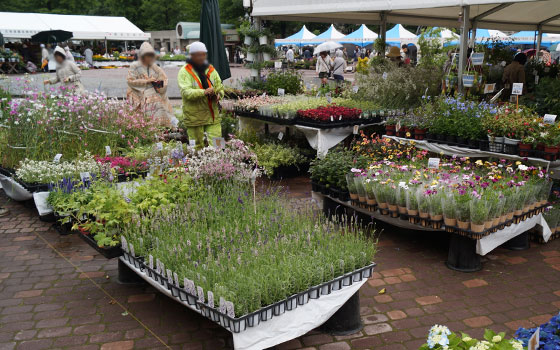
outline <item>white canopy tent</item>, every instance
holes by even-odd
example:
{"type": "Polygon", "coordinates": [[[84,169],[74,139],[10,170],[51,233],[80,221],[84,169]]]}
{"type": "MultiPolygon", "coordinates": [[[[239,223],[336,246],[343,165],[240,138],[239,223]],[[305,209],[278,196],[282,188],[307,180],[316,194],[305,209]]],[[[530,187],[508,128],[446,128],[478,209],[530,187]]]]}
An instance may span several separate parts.
{"type": "Polygon", "coordinates": [[[252,0],[252,16],[263,19],[307,22],[311,21],[337,23],[381,24],[380,36],[386,40],[386,23],[398,23],[412,25],[453,27],[461,28],[461,41],[460,45],[461,57],[459,70],[462,71],[466,64],[466,57],[469,29],[476,38],[476,27],[511,31],[538,30],[537,53],[540,46],[543,32],[560,33],[560,9],[559,0],[286,0],[282,1],[272,0],[252,0]]]}
{"type": "Polygon", "coordinates": [[[124,17],[94,16],[27,13],[22,13],[0,12],[0,32],[6,39],[29,39],[33,35],[41,31],[56,30],[64,30],[72,32],[74,40],[108,40],[141,41],[147,40],[152,36],[148,33],[145,33],[124,17]]]}

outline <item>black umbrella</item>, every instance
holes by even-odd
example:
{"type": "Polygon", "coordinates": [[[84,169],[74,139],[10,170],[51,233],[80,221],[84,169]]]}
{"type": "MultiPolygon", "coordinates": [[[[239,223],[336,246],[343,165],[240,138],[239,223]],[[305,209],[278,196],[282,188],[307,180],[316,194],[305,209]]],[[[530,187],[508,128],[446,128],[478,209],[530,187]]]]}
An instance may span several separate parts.
{"type": "Polygon", "coordinates": [[[63,42],[73,37],[73,33],[68,31],[60,30],[51,30],[47,31],[42,31],[37,33],[31,37],[32,42],[47,43],[54,43],[63,42]]]}
{"type": "Polygon", "coordinates": [[[200,26],[200,40],[206,45],[208,52],[208,60],[215,68],[219,74],[222,80],[229,78],[231,74],[225,50],[221,26],[218,0],[202,0],[202,6],[200,26]]]}

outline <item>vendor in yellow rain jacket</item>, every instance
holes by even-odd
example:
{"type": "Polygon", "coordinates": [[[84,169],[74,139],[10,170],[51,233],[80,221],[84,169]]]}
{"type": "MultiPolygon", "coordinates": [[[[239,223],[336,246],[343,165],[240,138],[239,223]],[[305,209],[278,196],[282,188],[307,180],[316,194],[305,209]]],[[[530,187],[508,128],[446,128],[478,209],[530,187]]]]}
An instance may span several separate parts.
{"type": "Polygon", "coordinates": [[[180,69],[178,76],[178,83],[181,93],[183,105],[183,113],[184,123],[186,126],[189,140],[195,140],[197,149],[202,149],[205,145],[205,137],[211,147],[214,145],[214,138],[222,137],[220,112],[218,105],[219,100],[224,97],[224,87],[217,71],[207,61],[207,50],[205,44],[201,42],[195,42],[190,45],[189,52],[190,57],[184,67],[180,69]]]}

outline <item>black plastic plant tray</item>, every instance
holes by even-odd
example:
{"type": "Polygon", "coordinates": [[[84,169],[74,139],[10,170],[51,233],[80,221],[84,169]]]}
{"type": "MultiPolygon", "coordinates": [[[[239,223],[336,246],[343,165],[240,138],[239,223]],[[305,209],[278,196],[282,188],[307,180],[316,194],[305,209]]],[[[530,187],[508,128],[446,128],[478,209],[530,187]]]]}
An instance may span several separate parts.
{"type": "Polygon", "coordinates": [[[148,171],[143,171],[141,172],[133,172],[126,174],[118,174],[117,177],[117,182],[121,183],[123,182],[130,181],[135,179],[147,177],[148,171]]]}
{"type": "Polygon", "coordinates": [[[217,323],[235,333],[239,333],[250,327],[256,326],[261,322],[265,322],[271,319],[308,303],[310,299],[318,299],[322,295],[326,295],[357,282],[371,277],[376,264],[374,263],[338,277],[330,281],[312,287],[307,290],[262,308],[246,315],[238,317],[231,317],[226,314],[221,312],[218,308],[212,307],[205,303],[199,301],[197,297],[188,293],[182,288],[145,264],[145,259],[141,257],[133,257],[130,253],[124,252],[123,259],[141,271],[144,271],[148,277],[161,285],[164,289],[169,290],[172,296],[189,305],[196,308],[202,315],[217,323]]]}
{"type": "Polygon", "coordinates": [[[32,193],[37,192],[44,192],[49,190],[49,184],[31,183],[27,183],[25,182],[14,178],[17,182],[21,184],[26,190],[32,193]]]}
{"type": "Polygon", "coordinates": [[[98,252],[106,258],[109,259],[120,257],[122,254],[123,256],[123,251],[120,246],[111,247],[107,248],[103,247],[99,247],[93,238],[89,235],[84,234],[80,233],[79,235],[81,239],[85,241],[87,243],[98,252]]]}
{"type": "Polygon", "coordinates": [[[282,125],[291,125],[295,124],[295,118],[289,119],[282,118],[276,117],[264,116],[258,113],[253,112],[237,111],[235,113],[240,116],[241,116],[258,120],[271,123],[282,125]]]}
{"type": "Polygon", "coordinates": [[[6,176],[10,177],[14,175],[15,173],[14,169],[10,168],[8,168],[0,166],[0,174],[6,176]]]}
{"type": "Polygon", "coordinates": [[[334,122],[329,121],[325,122],[316,121],[306,118],[296,117],[296,124],[298,125],[316,128],[321,129],[328,129],[345,127],[352,126],[357,124],[361,124],[364,122],[362,119],[352,120],[332,121],[334,122]]]}

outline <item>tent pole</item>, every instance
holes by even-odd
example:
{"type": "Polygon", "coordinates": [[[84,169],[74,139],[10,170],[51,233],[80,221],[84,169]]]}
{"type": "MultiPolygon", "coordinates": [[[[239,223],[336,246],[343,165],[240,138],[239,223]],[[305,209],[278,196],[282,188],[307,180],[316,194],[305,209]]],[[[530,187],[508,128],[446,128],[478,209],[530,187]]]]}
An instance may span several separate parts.
{"type": "Polygon", "coordinates": [[[124,44],[125,52],[128,52],[127,42],[125,39],[124,44]]]}
{"type": "Polygon", "coordinates": [[[108,52],[108,44],[106,36],[105,38],[105,45],[106,53],[105,53],[107,56],[108,52]]]}
{"type": "MultiPolygon", "coordinates": [[[[383,50],[385,51],[386,45],[386,31],[387,27],[386,14],[385,12],[381,12],[380,15],[381,19],[380,26],[380,33],[379,33],[383,41],[384,47],[383,45],[383,50]]],[[[382,52],[383,56],[384,56],[385,53],[386,52],[382,52]]]]}
{"type": "Polygon", "coordinates": [[[462,17],[461,30],[460,43],[459,64],[458,75],[459,91],[461,94],[464,90],[462,80],[462,75],[467,63],[468,41],[469,28],[470,16],[470,6],[462,6],[462,17]]]}
{"type": "Polygon", "coordinates": [[[540,25],[539,24],[537,28],[538,32],[536,47],[536,56],[535,56],[537,60],[539,59],[541,46],[542,40],[542,26],[540,25]]]}
{"type": "Polygon", "coordinates": [[[475,20],[472,24],[471,35],[469,47],[475,48],[476,38],[477,24],[478,24],[475,20]]]}

